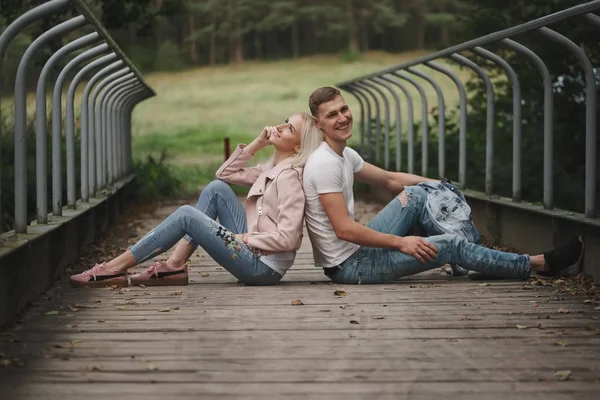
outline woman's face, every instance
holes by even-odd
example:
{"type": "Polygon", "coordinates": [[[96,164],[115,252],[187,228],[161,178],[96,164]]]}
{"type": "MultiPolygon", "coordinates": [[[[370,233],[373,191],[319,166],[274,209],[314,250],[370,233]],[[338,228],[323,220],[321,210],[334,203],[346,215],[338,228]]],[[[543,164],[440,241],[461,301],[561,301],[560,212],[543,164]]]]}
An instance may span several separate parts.
{"type": "Polygon", "coordinates": [[[293,115],[287,119],[285,124],[278,125],[276,131],[271,134],[269,141],[278,151],[289,152],[295,152],[299,149],[300,143],[300,138],[303,121],[301,115],[293,115]]]}

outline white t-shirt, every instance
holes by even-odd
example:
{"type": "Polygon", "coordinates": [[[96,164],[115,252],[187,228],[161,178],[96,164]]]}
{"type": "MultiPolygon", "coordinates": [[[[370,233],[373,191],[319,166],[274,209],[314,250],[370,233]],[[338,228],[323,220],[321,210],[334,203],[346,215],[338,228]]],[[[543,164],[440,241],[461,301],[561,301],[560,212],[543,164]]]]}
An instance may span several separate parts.
{"type": "Polygon", "coordinates": [[[304,167],[303,183],[306,201],[305,208],[305,221],[313,249],[314,261],[316,266],[326,268],[338,265],[351,256],[361,246],[338,238],[319,198],[319,194],[332,193],[343,193],[350,218],[354,221],[354,201],[353,190],[354,174],[362,169],[364,161],[356,151],[348,147],[344,149],[342,157],[335,153],[327,143],[323,142],[319,148],[311,154],[304,167]]]}

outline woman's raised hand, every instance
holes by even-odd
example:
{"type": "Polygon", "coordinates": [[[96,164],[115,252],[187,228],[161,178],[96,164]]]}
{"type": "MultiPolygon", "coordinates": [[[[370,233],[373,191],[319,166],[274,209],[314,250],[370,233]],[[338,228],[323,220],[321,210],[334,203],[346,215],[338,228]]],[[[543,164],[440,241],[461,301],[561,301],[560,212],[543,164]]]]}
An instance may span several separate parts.
{"type": "Polygon", "coordinates": [[[251,143],[246,146],[245,151],[252,155],[253,155],[259,150],[269,145],[270,145],[269,140],[271,134],[277,130],[277,126],[265,126],[262,130],[258,137],[255,138],[251,143]]]}

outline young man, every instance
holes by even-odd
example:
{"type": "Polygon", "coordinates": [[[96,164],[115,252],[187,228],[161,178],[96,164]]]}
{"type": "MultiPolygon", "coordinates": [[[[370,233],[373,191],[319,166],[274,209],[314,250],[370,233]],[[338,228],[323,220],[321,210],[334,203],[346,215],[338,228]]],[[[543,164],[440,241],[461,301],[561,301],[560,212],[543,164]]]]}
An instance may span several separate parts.
{"type": "Polygon", "coordinates": [[[580,260],[583,253],[583,241],[581,237],[575,238],[559,249],[540,255],[530,256],[496,251],[476,245],[457,235],[445,234],[425,238],[405,235],[417,224],[427,225],[427,212],[425,208],[428,193],[417,184],[428,181],[439,182],[434,180],[400,172],[388,172],[364,161],[357,152],[345,145],[352,134],[353,117],[339,90],[331,87],[322,87],[313,92],[309,100],[309,106],[317,127],[323,131],[325,141],[309,158],[305,166],[303,178],[306,202],[305,219],[313,249],[315,265],[324,268],[324,273],[336,283],[388,283],[398,278],[436,268],[448,263],[460,265],[465,268],[498,277],[526,279],[532,270],[555,275],[580,260]],[[366,226],[354,221],[354,208],[353,185],[354,179],[366,183],[384,185],[390,192],[401,193],[393,200],[366,226]]]}

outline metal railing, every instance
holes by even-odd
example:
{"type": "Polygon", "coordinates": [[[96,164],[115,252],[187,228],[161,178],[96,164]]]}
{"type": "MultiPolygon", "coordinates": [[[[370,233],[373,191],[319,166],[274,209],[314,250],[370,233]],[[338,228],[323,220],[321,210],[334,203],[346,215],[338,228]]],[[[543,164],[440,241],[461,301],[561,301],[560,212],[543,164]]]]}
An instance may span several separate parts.
{"type": "Polygon", "coordinates": [[[422,84],[413,77],[418,76],[434,87],[438,100],[438,165],[440,177],[446,175],[445,115],[443,90],[433,77],[413,67],[425,66],[450,78],[457,87],[459,94],[459,153],[458,182],[461,189],[466,187],[467,150],[467,102],[465,88],[457,75],[447,68],[435,63],[435,60],[448,59],[473,71],[483,81],[487,98],[485,177],[485,195],[494,195],[494,140],[495,114],[494,85],[490,77],[477,61],[463,56],[468,51],[499,66],[505,73],[508,82],[512,87],[513,138],[512,201],[521,202],[522,183],[521,150],[521,93],[518,73],[500,56],[481,47],[490,44],[502,45],[529,59],[542,77],[544,90],[543,205],[546,210],[554,207],[553,162],[553,87],[550,73],[543,60],[529,48],[513,39],[517,35],[535,31],[564,48],[576,57],[584,73],[585,83],[585,204],[584,214],[586,218],[595,218],[597,176],[596,141],[597,130],[596,101],[596,81],[592,64],[582,49],[567,37],[547,27],[552,24],[571,18],[577,18],[593,27],[600,27],[600,18],[591,12],[600,9],[600,0],[596,0],[548,15],[532,21],[474,39],[386,69],[337,84],[339,88],[353,95],[359,101],[361,120],[361,146],[364,151],[372,151],[372,135],[375,134],[375,162],[380,163],[380,127],[384,125],[384,167],[388,170],[390,159],[390,105],[388,99],[381,92],[379,98],[374,93],[384,90],[392,93],[396,118],[396,170],[400,169],[402,156],[401,147],[401,121],[400,100],[397,89],[403,93],[408,105],[408,130],[407,134],[408,172],[414,172],[414,137],[412,115],[413,99],[402,81],[406,81],[417,88],[422,101],[421,131],[422,147],[421,174],[426,176],[428,171],[428,116],[426,95],[422,84]],[[380,113],[382,100],[386,118],[382,124],[380,113]],[[371,119],[375,119],[376,133],[372,128],[371,119]]]}
{"type": "Polygon", "coordinates": [[[52,150],[52,215],[61,216],[63,207],[62,189],[63,185],[62,140],[64,133],[66,141],[67,206],[75,209],[77,196],[76,190],[75,119],[74,109],[75,95],[78,86],[84,79],[89,78],[81,101],[81,113],[80,200],[85,203],[99,191],[131,173],[131,114],[136,104],[154,95],[154,91],[145,83],[140,73],[121,50],[83,0],[51,0],[28,11],[11,23],[0,35],[0,72],[2,67],[6,50],[11,40],[28,26],[38,21],[71,8],[79,15],[55,26],[43,33],[30,44],[20,60],[14,86],[15,195],[14,230],[16,234],[27,232],[27,163],[26,128],[27,108],[26,97],[27,71],[33,56],[51,40],[67,34],[73,39],[62,47],[47,60],[39,76],[36,93],[36,184],[37,224],[48,224],[48,190],[46,182],[47,170],[46,94],[50,74],[55,68],[58,62],[76,51],[89,48],[70,60],[60,72],[54,86],[52,98],[52,150]],[[62,126],[62,98],[66,81],[72,77],[67,90],[65,130],[62,126]]]}

